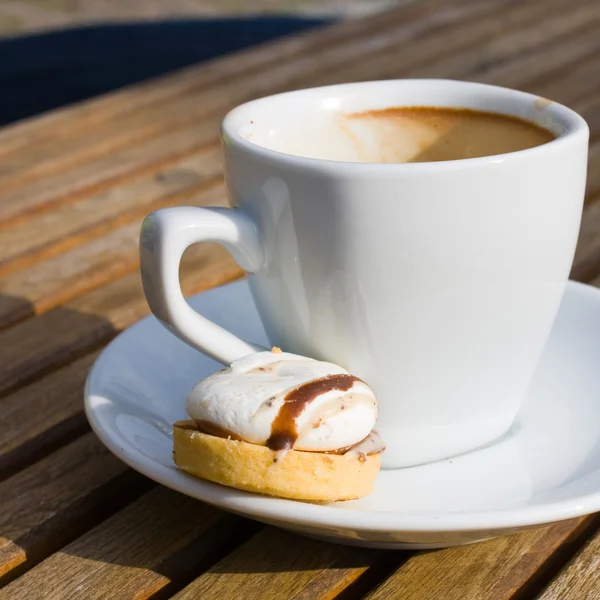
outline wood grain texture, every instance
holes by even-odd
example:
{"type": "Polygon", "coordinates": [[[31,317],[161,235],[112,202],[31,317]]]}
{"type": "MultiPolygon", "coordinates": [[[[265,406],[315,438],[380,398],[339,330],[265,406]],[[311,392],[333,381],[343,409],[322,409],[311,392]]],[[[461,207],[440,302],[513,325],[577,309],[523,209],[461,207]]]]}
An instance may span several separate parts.
{"type": "MultiPolygon", "coordinates": [[[[404,600],[428,600],[434,598],[443,598],[447,600],[509,600],[517,597],[517,593],[524,592],[528,586],[536,587],[536,578],[541,577],[545,563],[552,563],[557,553],[569,543],[574,543],[592,525],[590,517],[560,523],[549,528],[533,530],[528,532],[467,546],[450,548],[438,551],[417,553],[392,573],[386,580],[367,596],[368,600],[381,600],[398,597],[404,600]]],[[[555,568],[553,564],[549,568],[551,573],[555,568]]]]}
{"type": "Polygon", "coordinates": [[[141,221],[142,217],[156,207],[165,206],[195,197],[204,190],[210,190],[210,185],[221,180],[221,152],[214,149],[206,152],[201,152],[167,167],[99,193],[88,196],[75,203],[59,206],[55,210],[33,215],[27,220],[3,231],[0,240],[0,274],[20,269],[34,261],[51,256],[92,238],[104,234],[118,226],[131,221],[141,221]]]}
{"type": "Polygon", "coordinates": [[[26,464],[43,457],[60,442],[68,441],[89,428],[83,412],[82,396],[85,380],[93,362],[97,357],[97,353],[92,353],[16,392],[0,401],[0,412],[2,416],[2,427],[0,431],[0,481],[26,464]]]}
{"type": "MultiPolygon", "coordinates": [[[[496,10],[464,20],[451,27],[447,27],[439,31],[426,32],[410,45],[410,52],[402,52],[400,47],[389,50],[368,53],[358,63],[338,70],[337,76],[345,81],[355,81],[372,79],[375,72],[381,78],[403,77],[464,77],[466,73],[476,72],[484,68],[500,64],[510,57],[517,57],[529,49],[544,45],[548,38],[534,35],[531,31],[543,31],[546,25],[564,31],[575,28],[590,17],[590,9],[578,9],[573,16],[569,17],[569,5],[561,0],[554,0],[547,3],[513,3],[499,6],[496,10]]],[[[320,85],[329,83],[330,72],[312,77],[313,83],[320,85]]]]}
{"type": "Polygon", "coordinates": [[[597,600],[600,596],[600,534],[597,534],[591,539],[585,545],[537,598],[541,600],[597,600]]]}
{"type": "Polygon", "coordinates": [[[147,490],[151,484],[148,480],[130,470],[107,450],[94,435],[89,433],[0,484],[0,583],[8,580],[73,539],[131,500],[147,490]]]}
{"type": "MultiPolygon", "coordinates": [[[[600,138],[599,134],[600,132],[594,131],[594,136],[591,141],[589,149],[588,164],[588,174],[586,187],[587,189],[587,199],[588,203],[600,197],[600,138]]],[[[599,113],[595,113],[596,115],[600,114],[600,110],[599,113]]],[[[587,116],[589,119],[589,114],[587,116]]]]}
{"type": "Polygon", "coordinates": [[[591,138],[592,144],[598,141],[600,134],[600,94],[595,92],[578,102],[578,111],[586,120],[590,128],[591,138]]]}
{"type": "Polygon", "coordinates": [[[40,582],[44,582],[45,598],[49,600],[122,600],[150,598],[160,591],[166,593],[181,580],[189,580],[196,573],[203,570],[230,548],[242,542],[253,532],[259,529],[259,525],[219,511],[195,500],[164,488],[158,488],[151,491],[56,553],[0,591],[0,599],[13,600],[29,600],[38,597],[40,582]]]}
{"type": "MultiPolygon", "coordinates": [[[[597,48],[597,37],[593,35],[594,24],[598,22],[597,11],[588,11],[584,5],[570,14],[558,15],[555,22],[556,30],[561,29],[561,35],[556,41],[552,38],[540,39],[534,36],[528,39],[531,32],[527,30],[498,37],[499,45],[510,59],[497,60],[489,53],[474,70],[473,80],[521,89],[535,93],[546,91],[541,85],[546,82],[555,86],[548,96],[553,97],[556,91],[569,91],[558,87],[557,75],[579,61],[597,48]],[[514,43],[523,48],[523,54],[510,52],[510,48],[514,43]],[[540,92],[535,91],[535,85],[539,86],[540,92]]],[[[494,48],[494,40],[488,43],[494,48]]]]}
{"type": "Polygon", "coordinates": [[[217,133],[216,124],[213,131],[208,132],[196,127],[191,127],[156,138],[140,146],[133,146],[113,154],[109,154],[89,163],[78,165],[71,169],[19,187],[3,193],[0,205],[0,220],[5,228],[11,226],[28,216],[32,216],[37,211],[47,211],[67,202],[71,202],[90,194],[102,192],[112,186],[120,184],[128,178],[141,176],[155,172],[179,161],[202,150],[209,139],[214,139],[217,133]]]}
{"type": "MultiPolygon", "coordinates": [[[[553,39],[539,38],[531,33],[533,24],[528,20],[519,22],[514,16],[509,24],[500,18],[494,27],[486,22],[482,25],[488,36],[479,40],[477,44],[460,48],[437,60],[425,61],[421,64],[409,61],[404,65],[400,62],[385,61],[379,68],[382,77],[440,77],[465,78],[470,80],[522,89],[536,93],[536,85],[550,97],[563,93],[563,100],[577,98],[577,91],[564,88],[557,77],[563,70],[571,68],[598,48],[597,24],[599,19],[597,10],[590,11],[585,5],[568,13],[545,12],[538,17],[549,22],[564,33],[555,44],[553,39]],[[551,87],[550,91],[542,85],[547,82],[551,87]],[[504,27],[510,27],[509,31],[503,33],[504,27]]],[[[431,42],[430,54],[435,56],[437,39],[431,42]]],[[[579,87],[589,85],[582,82],[576,82],[579,87]]],[[[416,55],[422,49],[417,44],[416,55]]],[[[522,10],[530,5],[522,4],[522,10]]]]}
{"type": "MultiPolygon", "coordinates": [[[[564,98],[568,98],[567,102],[576,102],[582,98],[598,95],[598,78],[600,74],[600,65],[597,57],[600,46],[600,42],[593,43],[590,39],[587,45],[587,53],[580,56],[575,69],[568,65],[561,70],[553,72],[560,80],[562,84],[558,89],[554,78],[543,80],[539,83],[535,82],[530,86],[541,96],[549,96],[562,103],[564,98]]],[[[579,35],[585,39],[590,34],[582,32],[579,35]]],[[[592,28],[598,31],[598,24],[593,24],[592,28]]]]}
{"type": "MultiPolygon", "coordinates": [[[[50,371],[66,364],[106,343],[120,331],[147,314],[149,310],[144,297],[139,272],[134,272],[59,307],[0,332],[0,395],[50,371]]],[[[191,294],[230,281],[241,276],[243,272],[223,248],[214,244],[201,244],[189,250],[183,260],[181,270],[184,294],[191,294]]]]}
{"type": "Polygon", "coordinates": [[[571,277],[579,281],[588,281],[600,273],[600,198],[598,198],[584,208],[582,222],[571,277]]]}
{"type": "Polygon", "coordinates": [[[310,540],[269,527],[262,531],[199,577],[175,596],[175,600],[194,600],[198,598],[205,600],[221,600],[225,598],[245,598],[249,600],[285,599],[290,600],[329,600],[353,583],[371,567],[384,559],[383,552],[354,549],[310,540]]]}
{"type": "MultiPolygon", "coordinates": [[[[0,278],[0,329],[25,318],[48,310],[61,303],[66,303],[78,296],[119,277],[137,268],[139,264],[138,246],[139,242],[139,230],[142,219],[132,195],[115,193],[130,210],[113,218],[102,219],[106,212],[101,200],[86,211],[91,217],[92,224],[70,235],[56,238],[50,247],[32,248],[27,255],[27,266],[16,270],[13,263],[10,273],[0,278]],[[38,254],[38,260],[33,261],[30,254],[38,254]]],[[[213,184],[191,184],[190,188],[158,197],[151,205],[144,205],[140,212],[144,215],[151,210],[174,205],[223,206],[227,204],[224,186],[220,180],[213,184]]],[[[66,228],[70,229],[76,220],[69,210],[62,220],[57,221],[53,230],[59,232],[66,228]]],[[[178,180],[195,180],[196,175],[186,170],[174,170],[163,177],[178,180]]],[[[27,229],[33,235],[35,231],[27,221],[27,229]]]]}

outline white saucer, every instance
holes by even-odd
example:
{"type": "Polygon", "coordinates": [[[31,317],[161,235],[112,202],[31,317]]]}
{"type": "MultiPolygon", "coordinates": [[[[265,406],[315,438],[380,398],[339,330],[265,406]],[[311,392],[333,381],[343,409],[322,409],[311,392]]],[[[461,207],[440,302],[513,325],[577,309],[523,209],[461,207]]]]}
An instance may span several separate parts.
{"type": "MultiPolygon", "coordinates": [[[[107,347],[94,366],[88,379],[85,402],[88,419],[97,435],[115,455],[135,469],[162,484],[226,510],[304,534],[343,543],[391,548],[432,548],[468,543],[594,512],[600,510],[600,290],[570,282],[554,328],[518,422],[508,436],[486,448],[445,461],[408,469],[380,472],[374,493],[363,500],[322,505],[264,497],[205,482],[180,472],[172,462],[171,424],[185,417],[184,399],[195,382],[222,367],[169,334],[153,317],[146,318],[123,333],[107,347]]],[[[247,340],[268,345],[246,283],[239,282],[195,296],[190,303],[201,312],[247,340]]]]}

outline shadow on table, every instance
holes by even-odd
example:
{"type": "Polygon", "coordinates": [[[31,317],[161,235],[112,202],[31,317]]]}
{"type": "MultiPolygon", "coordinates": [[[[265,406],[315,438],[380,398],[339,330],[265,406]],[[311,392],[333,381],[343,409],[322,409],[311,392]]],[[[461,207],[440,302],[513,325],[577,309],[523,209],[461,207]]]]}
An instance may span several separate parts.
{"type": "Polygon", "coordinates": [[[35,307],[28,299],[0,293],[0,395],[7,395],[0,404],[0,481],[33,464],[89,430],[83,411],[83,386],[94,357],[92,353],[112,339],[119,332],[109,320],[101,316],[59,306],[37,316],[35,307]],[[62,369],[67,371],[57,375],[53,373],[62,369]]]}
{"type": "Polygon", "coordinates": [[[0,40],[0,125],[14,121],[119,88],[161,74],[282,36],[327,23],[332,20],[291,17],[252,17],[225,19],[182,20],[120,25],[93,26],[0,40]]]}

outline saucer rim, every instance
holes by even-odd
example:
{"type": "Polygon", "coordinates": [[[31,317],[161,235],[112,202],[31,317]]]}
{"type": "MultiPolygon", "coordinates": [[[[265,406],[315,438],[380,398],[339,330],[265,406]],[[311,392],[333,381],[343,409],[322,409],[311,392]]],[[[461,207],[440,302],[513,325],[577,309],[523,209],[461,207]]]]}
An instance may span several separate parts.
{"type": "MultiPolygon", "coordinates": [[[[158,320],[153,315],[149,315],[122,332],[105,348],[95,362],[87,377],[84,393],[85,414],[94,432],[105,446],[118,458],[132,468],[160,484],[225,510],[264,521],[276,521],[303,526],[316,526],[324,530],[336,528],[361,532],[429,532],[434,533],[471,532],[494,529],[504,530],[539,526],[583,516],[600,510],[600,491],[567,500],[551,502],[543,505],[533,505],[484,511],[456,513],[433,512],[425,514],[404,512],[345,509],[325,505],[264,496],[227,487],[199,479],[178,470],[175,465],[169,466],[147,456],[131,444],[127,447],[120,445],[110,434],[111,430],[103,428],[96,416],[97,403],[116,405],[107,398],[97,399],[89,394],[90,383],[102,368],[114,345],[123,342],[122,338],[135,334],[136,329],[145,326],[149,320],[158,320]]],[[[579,296],[594,296],[594,301],[600,302],[600,289],[579,282],[569,281],[566,287],[579,296]]],[[[240,285],[240,281],[226,285],[240,285]]]]}

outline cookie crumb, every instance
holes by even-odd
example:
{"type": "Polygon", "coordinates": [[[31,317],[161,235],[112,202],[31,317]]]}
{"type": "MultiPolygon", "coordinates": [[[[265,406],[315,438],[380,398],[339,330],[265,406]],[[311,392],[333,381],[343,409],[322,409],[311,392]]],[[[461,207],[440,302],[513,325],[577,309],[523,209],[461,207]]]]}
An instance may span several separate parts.
{"type": "Polygon", "coordinates": [[[273,346],[271,350],[272,353],[282,353],[282,352],[281,348],[273,346]]]}

